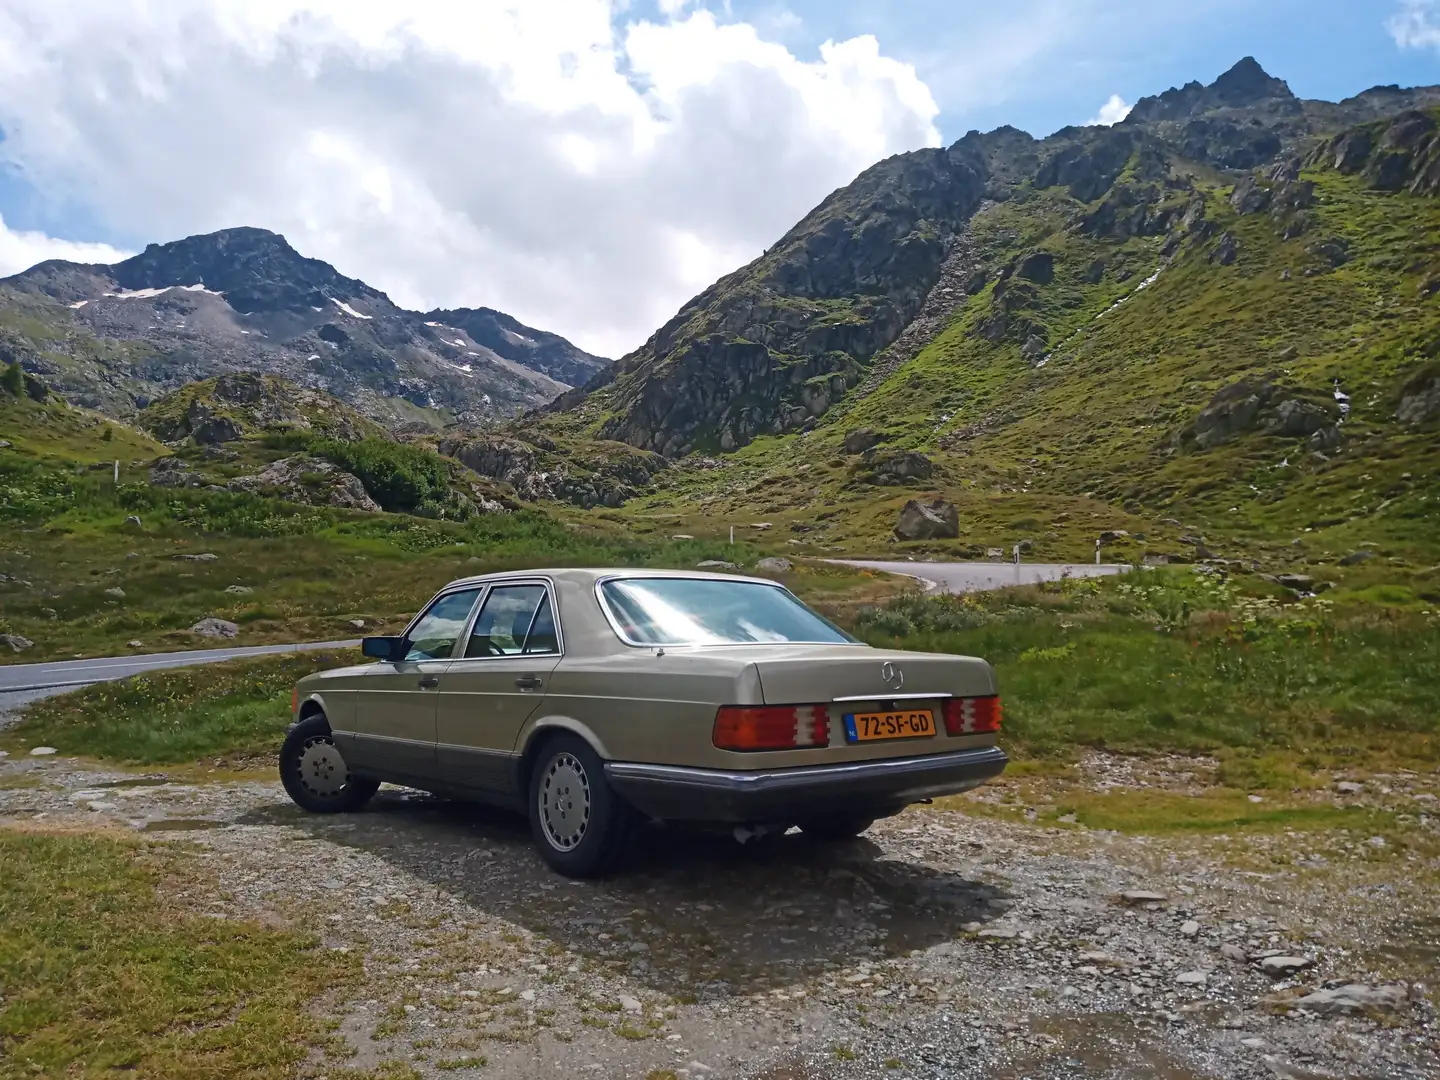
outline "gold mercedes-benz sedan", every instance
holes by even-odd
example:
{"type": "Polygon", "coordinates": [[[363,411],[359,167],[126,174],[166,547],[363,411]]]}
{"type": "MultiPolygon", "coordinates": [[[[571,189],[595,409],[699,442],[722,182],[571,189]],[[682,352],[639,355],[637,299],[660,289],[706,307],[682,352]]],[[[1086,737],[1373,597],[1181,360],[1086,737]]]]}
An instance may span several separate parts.
{"type": "Polygon", "coordinates": [[[556,871],[575,878],[602,873],[623,854],[636,827],[646,822],[745,828],[745,835],[798,827],[818,840],[846,839],[915,802],[974,788],[1003,771],[1008,759],[995,744],[1002,715],[992,666],[974,657],[876,649],[851,637],[774,581],[724,574],[615,569],[560,569],[496,574],[456,581],[444,588],[399,636],[364,639],[365,664],[308,675],[296,685],[292,723],[280,755],[280,776],[296,804],[315,812],[355,811],[386,781],[527,812],[538,850],[556,871]]]}

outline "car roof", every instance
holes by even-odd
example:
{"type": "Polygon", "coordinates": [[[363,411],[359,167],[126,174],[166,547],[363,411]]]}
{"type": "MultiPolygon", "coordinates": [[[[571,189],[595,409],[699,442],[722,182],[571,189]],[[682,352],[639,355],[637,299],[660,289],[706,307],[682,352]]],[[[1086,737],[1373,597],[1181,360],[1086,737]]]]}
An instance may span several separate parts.
{"type": "Polygon", "coordinates": [[[677,570],[625,567],[587,568],[537,568],[497,572],[459,579],[446,584],[445,589],[472,584],[482,584],[518,578],[546,577],[556,580],[591,585],[603,578],[619,576],[706,579],[744,582],[779,586],[777,582],[767,578],[728,573],[716,573],[699,570],[677,570]]]}

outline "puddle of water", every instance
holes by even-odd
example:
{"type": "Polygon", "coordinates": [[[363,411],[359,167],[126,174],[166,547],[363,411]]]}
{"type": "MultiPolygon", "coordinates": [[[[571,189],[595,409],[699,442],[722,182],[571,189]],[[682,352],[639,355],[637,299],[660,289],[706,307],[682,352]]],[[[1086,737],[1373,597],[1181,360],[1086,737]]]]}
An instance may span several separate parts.
{"type": "Polygon", "coordinates": [[[148,822],[144,825],[141,831],[146,832],[160,832],[193,831],[220,828],[224,823],[218,821],[203,819],[161,819],[148,822]]]}
{"type": "Polygon", "coordinates": [[[102,789],[125,788],[152,787],[164,786],[172,782],[167,778],[152,778],[138,777],[95,784],[93,787],[102,789]]]}

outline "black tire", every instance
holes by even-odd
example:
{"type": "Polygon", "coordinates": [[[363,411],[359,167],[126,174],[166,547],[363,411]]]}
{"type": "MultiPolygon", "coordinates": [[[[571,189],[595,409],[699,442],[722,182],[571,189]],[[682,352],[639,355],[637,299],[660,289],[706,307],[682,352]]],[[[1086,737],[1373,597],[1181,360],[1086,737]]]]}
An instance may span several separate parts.
{"type": "Polygon", "coordinates": [[[315,714],[301,721],[287,735],[279,754],[279,770],[283,785],[294,802],[305,810],[317,813],[349,812],[361,808],[378,790],[380,782],[351,775],[333,740],[328,722],[322,714],[315,714]]]}
{"type": "Polygon", "coordinates": [[[583,738],[567,733],[549,737],[537,754],[529,780],[528,811],[533,841],[548,866],[568,878],[586,878],[598,876],[616,868],[629,848],[638,819],[633,809],[614,794],[605,776],[601,759],[583,738]]]}
{"type": "Polygon", "coordinates": [[[804,835],[811,840],[824,843],[833,843],[853,840],[878,820],[872,815],[832,814],[805,821],[799,823],[804,835]]]}

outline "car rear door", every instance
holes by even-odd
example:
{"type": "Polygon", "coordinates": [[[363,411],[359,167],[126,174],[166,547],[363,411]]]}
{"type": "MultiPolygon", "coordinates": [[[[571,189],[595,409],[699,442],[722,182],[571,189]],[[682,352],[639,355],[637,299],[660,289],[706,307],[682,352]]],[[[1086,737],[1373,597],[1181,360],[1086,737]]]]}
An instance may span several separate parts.
{"type": "Polygon", "coordinates": [[[436,776],[436,712],[438,688],[483,590],[479,585],[441,593],[405,632],[411,647],[403,660],[378,662],[358,680],[353,734],[342,751],[353,767],[373,776],[423,782],[436,776]]]}
{"type": "Polygon", "coordinates": [[[514,753],[520,729],[542,701],[551,675],[562,655],[554,590],[546,579],[513,579],[493,584],[482,601],[462,648],[442,676],[438,697],[436,753],[441,776],[449,783],[483,793],[507,796],[515,794],[514,753]]]}

